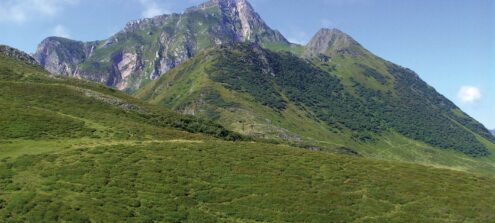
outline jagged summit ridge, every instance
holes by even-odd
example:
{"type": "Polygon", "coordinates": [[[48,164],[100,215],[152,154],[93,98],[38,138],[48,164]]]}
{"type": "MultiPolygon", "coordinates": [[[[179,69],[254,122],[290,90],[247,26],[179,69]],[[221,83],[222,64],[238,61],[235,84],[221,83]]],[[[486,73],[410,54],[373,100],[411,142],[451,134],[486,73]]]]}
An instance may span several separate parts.
{"type": "Polygon", "coordinates": [[[58,38],[47,38],[38,46],[35,57],[42,66],[53,74],[82,78],[100,82],[119,89],[131,92],[139,88],[143,83],[157,78],[164,73],[189,59],[201,51],[219,45],[240,42],[251,42],[261,45],[291,45],[281,33],[270,28],[260,17],[246,0],[213,0],[185,10],[182,14],[159,15],[155,17],[131,21],[119,32],[105,40],[92,42],[83,42],[58,38]]]}

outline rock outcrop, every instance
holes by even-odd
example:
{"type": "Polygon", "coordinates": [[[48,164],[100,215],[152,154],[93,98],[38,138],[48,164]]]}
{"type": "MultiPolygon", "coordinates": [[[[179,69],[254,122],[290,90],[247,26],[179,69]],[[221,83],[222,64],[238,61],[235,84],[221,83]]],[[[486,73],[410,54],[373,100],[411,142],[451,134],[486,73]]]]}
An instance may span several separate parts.
{"type": "Polygon", "coordinates": [[[32,57],[28,54],[24,52],[6,45],[0,45],[0,55],[2,55],[8,57],[13,58],[20,61],[30,64],[35,65],[39,65],[37,61],[32,57]]]}
{"type": "Polygon", "coordinates": [[[39,44],[33,57],[47,70],[51,73],[59,75],[72,75],[77,76],[77,65],[82,62],[88,57],[90,56],[96,45],[96,42],[92,42],[86,43],[59,37],[48,37],[39,44]]]}
{"type": "Polygon", "coordinates": [[[106,40],[93,42],[82,42],[56,37],[50,37],[40,43],[35,54],[35,59],[52,74],[70,76],[97,81],[119,89],[131,92],[137,89],[144,83],[150,80],[154,80],[167,71],[188,60],[202,50],[218,45],[239,42],[251,42],[261,44],[282,44],[289,45],[288,41],[277,31],[271,29],[260,17],[246,0],[211,0],[197,6],[189,8],[182,14],[161,15],[156,17],[131,21],[119,32],[106,40]]]}

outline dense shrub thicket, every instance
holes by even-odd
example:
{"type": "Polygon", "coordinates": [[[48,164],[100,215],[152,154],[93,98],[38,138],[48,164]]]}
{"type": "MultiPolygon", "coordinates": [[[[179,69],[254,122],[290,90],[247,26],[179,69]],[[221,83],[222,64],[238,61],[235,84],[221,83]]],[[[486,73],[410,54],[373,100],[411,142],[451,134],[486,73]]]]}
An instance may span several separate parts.
{"type": "Polygon", "coordinates": [[[222,126],[212,121],[192,116],[188,116],[176,114],[172,114],[164,115],[160,113],[153,114],[147,114],[143,115],[145,122],[155,125],[165,127],[170,127],[186,131],[192,133],[201,133],[209,135],[227,140],[234,141],[241,140],[244,138],[239,134],[233,132],[226,129],[222,126]]]}

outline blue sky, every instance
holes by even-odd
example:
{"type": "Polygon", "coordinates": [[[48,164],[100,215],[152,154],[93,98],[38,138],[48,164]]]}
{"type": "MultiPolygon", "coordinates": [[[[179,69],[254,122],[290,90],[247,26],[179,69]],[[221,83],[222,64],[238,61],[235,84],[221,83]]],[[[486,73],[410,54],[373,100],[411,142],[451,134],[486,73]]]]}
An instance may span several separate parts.
{"type": "MultiPolygon", "coordinates": [[[[292,42],[305,43],[322,27],[338,28],[352,36],[366,48],[383,58],[414,70],[427,82],[458,105],[466,112],[490,128],[495,129],[495,1],[487,0],[330,0],[251,0],[252,5],[261,16],[271,27],[280,31],[292,42]]],[[[47,36],[63,36],[84,41],[104,39],[118,31],[130,20],[164,13],[181,12],[187,7],[200,3],[203,0],[0,0],[0,43],[10,45],[28,52],[35,52],[36,45],[47,36]]]]}

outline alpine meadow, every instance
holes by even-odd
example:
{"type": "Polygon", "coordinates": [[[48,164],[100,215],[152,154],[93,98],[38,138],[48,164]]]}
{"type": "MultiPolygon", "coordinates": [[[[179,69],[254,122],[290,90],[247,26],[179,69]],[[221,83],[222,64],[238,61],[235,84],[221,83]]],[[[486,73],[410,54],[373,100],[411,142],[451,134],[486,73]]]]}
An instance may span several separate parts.
{"type": "Polygon", "coordinates": [[[87,42],[56,36],[44,39],[32,55],[4,44],[0,46],[0,222],[318,222],[495,222],[495,134],[427,83],[414,71],[377,56],[348,34],[336,28],[322,28],[305,44],[293,43],[266,23],[247,0],[210,0],[177,13],[168,13],[128,22],[124,28],[107,39],[87,42]]]}

